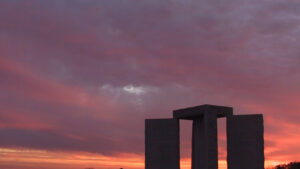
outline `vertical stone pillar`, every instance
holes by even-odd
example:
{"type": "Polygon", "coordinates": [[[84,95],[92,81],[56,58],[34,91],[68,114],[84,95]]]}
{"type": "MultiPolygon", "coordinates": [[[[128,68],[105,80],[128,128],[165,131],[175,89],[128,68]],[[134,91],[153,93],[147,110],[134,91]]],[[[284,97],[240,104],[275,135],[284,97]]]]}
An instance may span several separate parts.
{"type": "Polygon", "coordinates": [[[217,139],[217,113],[215,112],[208,112],[210,113],[206,113],[201,117],[195,118],[193,121],[192,143],[192,169],[218,169],[218,148],[217,144],[218,140],[217,139]]]}
{"type": "Polygon", "coordinates": [[[145,123],[145,169],[180,169],[180,158],[179,135],[179,119],[147,119],[145,123]]]}
{"type": "Polygon", "coordinates": [[[263,115],[235,115],[233,116],[227,117],[227,153],[228,169],[264,169],[264,153],[263,122],[263,115]]]}
{"type": "Polygon", "coordinates": [[[192,169],[218,169],[218,155],[217,124],[217,118],[226,117],[233,115],[233,108],[231,107],[218,106],[214,105],[208,105],[203,105],[181,109],[175,110],[173,112],[173,118],[178,119],[193,120],[192,144],[192,169]]]}

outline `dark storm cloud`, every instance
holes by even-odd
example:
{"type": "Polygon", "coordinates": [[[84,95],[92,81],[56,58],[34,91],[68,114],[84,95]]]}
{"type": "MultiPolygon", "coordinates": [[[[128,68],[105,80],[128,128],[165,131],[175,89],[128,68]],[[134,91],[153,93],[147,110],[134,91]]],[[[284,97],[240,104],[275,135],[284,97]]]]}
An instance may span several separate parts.
{"type": "MultiPolygon", "coordinates": [[[[153,118],[170,116],[173,109],[205,103],[235,106],[237,113],[264,113],[266,119],[266,133],[284,135],[289,132],[272,123],[281,123],[287,127],[286,123],[297,126],[299,117],[300,71],[300,53],[298,47],[300,36],[299,27],[300,3],[296,1],[257,1],[216,1],[171,0],[161,1],[156,0],[146,1],[130,0],[72,1],[0,1],[0,101],[0,118],[1,134],[7,136],[6,141],[1,142],[2,146],[21,146],[45,149],[72,149],[110,154],[118,152],[143,153],[143,118],[153,118]],[[55,140],[47,146],[48,142],[40,142],[43,137],[55,140]],[[10,143],[11,136],[21,137],[10,143]],[[281,118],[281,122],[269,120],[281,118]],[[101,140],[97,143],[90,140],[101,140]],[[65,146],[69,142],[75,144],[65,146]]],[[[280,145],[268,142],[267,146],[275,147],[280,145]]],[[[291,142],[291,147],[298,146],[291,142]]]]}

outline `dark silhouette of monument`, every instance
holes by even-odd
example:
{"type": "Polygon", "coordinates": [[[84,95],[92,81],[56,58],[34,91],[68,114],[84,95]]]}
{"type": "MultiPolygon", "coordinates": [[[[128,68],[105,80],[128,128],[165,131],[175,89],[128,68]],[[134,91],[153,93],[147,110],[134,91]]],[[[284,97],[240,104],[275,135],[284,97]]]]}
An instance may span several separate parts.
{"type": "Polygon", "coordinates": [[[199,106],[193,107],[173,111],[173,118],[167,119],[145,119],[145,169],[180,169],[179,126],[179,119],[189,120],[193,120],[192,143],[192,169],[218,169],[218,155],[217,122],[217,118],[227,117],[227,159],[228,169],[264,169],[264,151],[263,128],[263,117],[261,114],[257,115],[233,115],[233,109],[229,107],[210,105],[203,105],[199,106]]]}

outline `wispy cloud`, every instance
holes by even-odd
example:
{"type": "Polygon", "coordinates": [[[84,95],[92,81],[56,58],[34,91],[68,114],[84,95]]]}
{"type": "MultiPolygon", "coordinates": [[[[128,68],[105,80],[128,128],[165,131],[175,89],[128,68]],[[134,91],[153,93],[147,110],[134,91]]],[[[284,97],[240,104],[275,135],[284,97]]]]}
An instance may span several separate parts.
{"type": "MultiPolygon", "coordinates": [[[[264,113],[265,121],[266,157],[269,162],[299,160],[299,146],[296,142],[299,138],[300,62],[298,45],[300,37],[299,26],[300,4],[297,0],[281,1],[258,0],[252,1],[200,1],[190,0],[112,1],[108,0],[96,1],[30,1],[5,1],[0,2],[0,135],[6,139],[0,139],[0,147],[18,147],[56,151],[74,151],[91,152],[113,157],[121,153],[132,153],[142,157],[144,150],[144,118],[170,117],[172,110],[179,108],[207,103],[233,106],[236,113],[264,113]]],[[[189,134],[188,126],[184,125],[182,158],[189,158],[189,134]]],[[[226,145],[223,138],[220,149],[221,160],[225,159],[226,145]]],[[[220,138],[225,135],[225,129],[220,127],[220,138]]]]}

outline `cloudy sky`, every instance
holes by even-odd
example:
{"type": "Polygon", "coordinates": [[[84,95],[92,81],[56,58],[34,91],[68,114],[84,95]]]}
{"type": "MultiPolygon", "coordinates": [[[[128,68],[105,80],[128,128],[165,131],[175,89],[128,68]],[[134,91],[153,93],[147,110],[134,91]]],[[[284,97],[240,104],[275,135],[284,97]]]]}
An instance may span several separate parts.
{"type": "MultiPolygon", "coordinates": [[[[265,153],[267,166],[300,159],[300,47],[300,2],[296,0],[106,0],[97,1],[93,0],[38,0],[0,0],[0,168],[13,169],[74,169],[90,167],[101,169],[113,169],[117,168],[140,169],[144,168],[144,118],[172,117],[172,110],[202,104],[211,104],[233,106],[235,114],[263,113],[265,125],[265,153]]],[[[191,122],[181,122],[181,148],[182,168],[189,168],[190,162],[191,122]]],[[[219,123],[219,167],[225,169],[226,151],[225,122],[223,118],[219,123]]]]}

